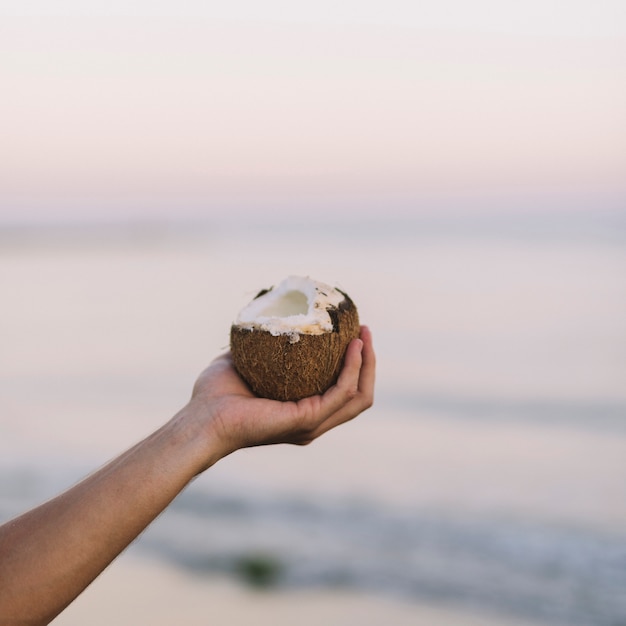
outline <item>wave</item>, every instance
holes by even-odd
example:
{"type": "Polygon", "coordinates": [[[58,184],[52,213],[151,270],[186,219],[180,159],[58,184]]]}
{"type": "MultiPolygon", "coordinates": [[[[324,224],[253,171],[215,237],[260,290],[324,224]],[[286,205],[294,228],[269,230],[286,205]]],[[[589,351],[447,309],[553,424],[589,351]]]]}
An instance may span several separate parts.
{"type": "Polygon", "coordinates": [[[621,435],[626,434],[626,403],[617,400],[593,399],[552,399],[536,397],[502,398],[494,396],[469,396],[451,393],[447,394],[415,393],[398,390],[392,392],[383,389],[378,394],[377,403],[385,409],[407,412],[417,414],[426,413],[454,419],[473,420],[519,421],[549,425],[565,425],[585,429],[606,431],[621,435]]]}
{"type": "Polygon", "coordinates": [[[347,588],[463,607],[494,610],[516,617],[573,625],[606,626],[618,624],[626,613],[626,537],[583,530],[501,519],[468,518],[422,510],[403,511],[384,509],[362,502],[325,502],[291,498],[275,498],[253,494],[219,495],[192,488],[177,499],[170,510],[142,537],[139,547],[198,574],[228,574],[258,586],[347,588]]]}

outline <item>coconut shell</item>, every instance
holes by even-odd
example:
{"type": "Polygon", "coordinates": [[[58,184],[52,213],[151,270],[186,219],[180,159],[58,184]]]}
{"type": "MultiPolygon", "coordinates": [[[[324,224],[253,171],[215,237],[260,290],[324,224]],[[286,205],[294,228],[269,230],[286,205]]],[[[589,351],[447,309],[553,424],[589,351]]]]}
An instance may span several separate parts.
{"type": "Polygon", "coordinates": [[[358,313],[353,301],[344,293],[345,298],[338,306],[327,309],[334,326],[332,331],[317,335],[301,334],[296,342],[288,335],[273,335],[265,330],[243,328],[236,325],[231,326],[231,350],[234,366],[239,374],[257,396],[283,401],[296,401],[306,397],[323,393],[336,382],[343,365],[346,349],[351,341],[359,336],[360,330],[358,313]]]}

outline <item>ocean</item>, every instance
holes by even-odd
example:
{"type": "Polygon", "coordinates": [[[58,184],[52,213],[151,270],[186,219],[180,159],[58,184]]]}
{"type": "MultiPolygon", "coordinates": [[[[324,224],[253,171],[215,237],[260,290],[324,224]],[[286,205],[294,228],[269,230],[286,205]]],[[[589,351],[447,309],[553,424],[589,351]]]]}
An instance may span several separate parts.
{"type": "Polygon", "coordinates": [[[162,424],[186,402],[197,373],[228,345],[230,322],[255,293],[295,273],[340,285],[356,302],[363,322],[372,328],[378,359],[377,398],[373,409],[305,448],[285,447],[247,450],[232,455],[198,478],[130,549],[140,557],[157,558],[201,576],[228,576],[271,593],[274,588],[344,588],[520,618],[539,624],[626,625],[626,219],[624,214],[536,213],[509,215],[449,215],[344,221],[316,218],[306,225],[289,220],[130,222],[0,227],[0,520],[5,520],[58,492],[162,424]]]}

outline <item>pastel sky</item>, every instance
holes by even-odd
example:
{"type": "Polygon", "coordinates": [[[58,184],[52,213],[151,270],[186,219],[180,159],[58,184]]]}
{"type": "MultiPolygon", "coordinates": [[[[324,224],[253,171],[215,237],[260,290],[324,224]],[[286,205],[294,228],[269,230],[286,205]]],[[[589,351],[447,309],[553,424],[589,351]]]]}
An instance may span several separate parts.
{"type": "Polygon", "coordinates": [[[0,218],[26,219],[128,215],[243,213],[251,211],[412,211],[427,206],[552,206],[565,209],[611,206],[626,198],[626,6],[622,0],[494,0],[366,1],[319,0],[314,3],[278,1],[110,0],[106,2],[2,0],[0,8],[0,218]]]}

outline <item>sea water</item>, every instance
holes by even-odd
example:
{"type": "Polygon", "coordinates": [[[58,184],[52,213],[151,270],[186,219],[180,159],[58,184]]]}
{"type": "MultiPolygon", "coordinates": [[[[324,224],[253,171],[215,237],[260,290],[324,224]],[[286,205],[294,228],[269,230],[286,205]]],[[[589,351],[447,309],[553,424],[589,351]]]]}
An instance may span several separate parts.
{"type": "Polygon", "coordinates": [[[626,623],[626,238],[622,215],[518,215],[514,217],[455,216],[304,224],[224,221],[79,225],[50,228],[4,228],[0,234],[0,519],[4,520],[63,489],[164,422],[185,403],[197,373],[227,346],[230,322],[256,292],[296,273],[335,283],[350,294],[373,331],[378,359],[377,402],[368,413],[306,448],[257,449],[233,454],[191,485],[132,548],[139,554],[155,555],[205,576],[213,573],[238,576],[248,582],[289,587],[345,587],[521,617],[543,623],[609,625],[626,623]]]}

